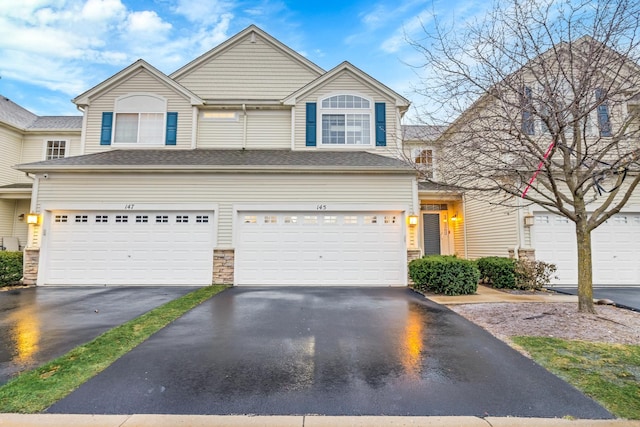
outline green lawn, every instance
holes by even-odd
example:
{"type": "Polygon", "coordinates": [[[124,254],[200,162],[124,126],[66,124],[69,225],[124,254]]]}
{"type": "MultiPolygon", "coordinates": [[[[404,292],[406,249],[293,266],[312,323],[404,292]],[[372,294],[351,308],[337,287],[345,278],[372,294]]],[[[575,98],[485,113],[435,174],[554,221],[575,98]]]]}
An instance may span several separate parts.
{"type": "Polygon", "coordinates": [[[38,413],[69,394],[85,382],[105,369],[115,361],[144,341],[150,336],[193,308],[226,288],[225,286],[211,286],[202,288],[169,302],[103,334],[90,342],[75,348],[66,354],[38,368],[23,373],[0,388],[0,413],[38,413]]]}
{"type": "Polygon", "coordinates": [[[576,387],[589,396],[596,400],[617,417],[631,419],[640,419],[640,345],[620,345],[563,340],[555,338],[535,337],[513,337],[513,342],[525,349],[533,358],[536,362],[576,387]]]}

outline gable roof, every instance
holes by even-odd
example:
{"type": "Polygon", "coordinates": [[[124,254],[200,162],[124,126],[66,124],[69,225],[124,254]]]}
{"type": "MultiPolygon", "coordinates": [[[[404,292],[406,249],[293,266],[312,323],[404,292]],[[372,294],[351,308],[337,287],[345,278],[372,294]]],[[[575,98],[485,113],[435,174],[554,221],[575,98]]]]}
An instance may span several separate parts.
{"type": "Polygon", "coordinates": [[[263,38],[273,47],[287,55],[300,64],[319,76],[325,72],[322,68],[287,46],[255,25],[252,24],[242,31],[180,68],[168,76],[173,79],[179,79],[189,74],[215,57],[226,51],[242,41],[246,36],[250,37],[252,33],[257,34],[263,38]]]}
{"type": "Polygon", "coordinates": [[[68,130],[79,131],[82,127],[82,116],[39,116],[29,111],[0,94],[0,121],[20,130],[25,131],[31,130],[35,131],[42,130],[68,130]]]}
{"type": "Polygon", "coordinates": [[[403,108],[405,110],[409,107],[410,101],[347,61],[345,61],[303,87],[288,96],[282,100],[283,104],[288,105],[295,105],[297,98],[305,95],[313,91],[345,72],[351,72],[354,76],[365,84],[383,93],[396,101],[396,106],[403,108]]]}
{"type": "Polygon", "coordinates": [[[155,77],[159,81],[181,94],[190,101],[192,105],[201,105],[205,102],[195,94],[189,90],[173,80],[163,73],[142,59],[138,59],[137,61],[90,89],[73,99],[72,102],[80,106],[89,104],[89,99],[94,96],[111,88],[119,84],[126,79],[141,70],[145,70],[155,77]]]}
{"type": "Polygon", "coordinates": [[[405,163],[397,159],[366,152],[350,151],[323,151],[319,152],[280,150],[247,150],[215,149],[176,150],[156,149],[142,149],[138,150],[116,150],[18,165],[14,168],[27,172],[66,171],[171,171],[182,170],[186,172],[201,171],[219,171],[236,172],[247,171],[318,172],[325,171],[358,172],[369,171],[375,173],[409,173],[416,174],[414,170],[405,163]]]}
{"type": "Polygon", "coordinates": [[[434,141],[446,130],[447,126],[437,125],[402,125],[403,141],[411,141],[430,142],[434,141]]]}
{"type": "Polygon", "coordinates": [[[24,129],[36,120],[38,116],[15,103],[9,99],[1,95],[0,96],[0,121],[1,121],[17,128],[24,129]]]}

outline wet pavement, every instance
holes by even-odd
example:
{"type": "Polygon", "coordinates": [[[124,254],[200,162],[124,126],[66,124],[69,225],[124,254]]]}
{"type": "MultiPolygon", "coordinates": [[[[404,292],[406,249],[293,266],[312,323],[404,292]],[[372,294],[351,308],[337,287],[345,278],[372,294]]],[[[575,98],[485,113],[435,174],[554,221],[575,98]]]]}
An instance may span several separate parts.
{"type": "Polygon", "coordinates": [[[457,314],[404,288],[261,288],[235,287],[215,296],[159,332],[70,395],[47,410],[51,413],[106,414],[238,414],[283,415],[317,414],[324,415],[445,415],[610,418],[608,412],[573,388],[457,314]]]}
{"type": "Polygon", "coordinates": [[[78,345],[85,343],[110,329],[134,318],[162,304],[198,288],[195,287],[119,287],[115,288],[95,287],[38,287],[34,288],[21,288],[0,292],[0,385],[5,383],[18,372],[35,367],[62,355],[78,345]]]}
{"type": "MultiPolygon", "coordinates": [[[[613,287],[609,286],[593,286],[593,293],[594,299],[608,299],[614,302],[617,306],[637,311],[640,311],[640,286],[613,287]]],[[[566,287],[554,286],[549,288],[550,290],[573,295],[577,295],[577,287],[566,287]]]]}

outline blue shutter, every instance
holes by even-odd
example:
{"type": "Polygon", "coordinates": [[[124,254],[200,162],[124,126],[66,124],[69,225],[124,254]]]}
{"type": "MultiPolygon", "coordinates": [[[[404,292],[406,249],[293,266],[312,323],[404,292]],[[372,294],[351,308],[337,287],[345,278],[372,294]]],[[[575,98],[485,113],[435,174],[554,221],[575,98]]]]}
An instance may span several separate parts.
{"type": "Polygon", "coordinates": [[[375,130],[376,146],[386,146],[386,107],[385,103],[375,103],[375,130]]]}
{"type": "Polygon", "coordinates": [[[612,136],[611,127],[609,116],[608,105],[606,101],[604,91],[600,88],[596,88],[595,93],[596,101],[601,104],[597,106],[598,123],[600,131],[600,136],[604,137],[608,137],[612,136]]]}
{"type": "Polygon", "coordinates": [[[102,121],[101,130],[100,145],[111,145],[112,130],[113,120],[113,112],[102,112],[102,121]]]}
{"type": "Polygon", "coordinates": [[[178,112],[167,112],[166,135],[166,140],[165,145],[176,145],[177,141],[177,126],[178,112]]]}
{"type": "Polygon", "coordinates": [[[306,103],[306,146],[317,146],[317,126],[316,107],[316,103],[306,103]]]}

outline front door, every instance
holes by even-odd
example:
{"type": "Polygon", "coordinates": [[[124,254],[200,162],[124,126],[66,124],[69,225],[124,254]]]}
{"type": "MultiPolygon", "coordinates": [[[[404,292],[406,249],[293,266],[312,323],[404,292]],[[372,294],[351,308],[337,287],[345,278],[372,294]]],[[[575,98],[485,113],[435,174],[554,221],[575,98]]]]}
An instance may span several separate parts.
{"type": "Polygon", "coordinates": [[[424,255],[441,255],[440,219],[440,215],[437,211],[433,213],[423,213],[423,231],[424,251],[424,255]]]}

